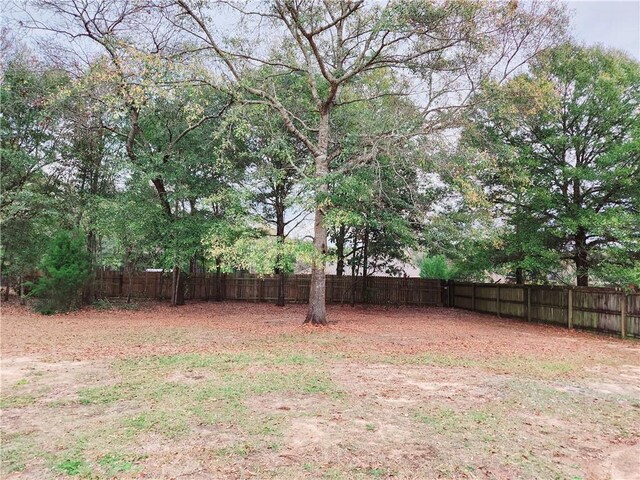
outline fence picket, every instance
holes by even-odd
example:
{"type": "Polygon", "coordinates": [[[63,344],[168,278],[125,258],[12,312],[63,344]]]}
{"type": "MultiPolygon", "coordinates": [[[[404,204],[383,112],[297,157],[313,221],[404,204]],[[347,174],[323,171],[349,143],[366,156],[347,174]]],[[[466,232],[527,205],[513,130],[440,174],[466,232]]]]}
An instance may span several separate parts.
{"type": "MultiPolygon", "coordinates": [[[[626,294],[617,289],[594,287],[566,287],[535,285],[485,284],[396,277],[367,277],[367,303],[382,305],[448,306],[493,314],[567,326],[640,337],[640,292],[626,294]]],[[[218,275],[214,272],[193,274],[189,282],[190,298],[204,300],[213,296],[216,300],[275,301],[277,297],[278,278],[274,276],[259,277],[251,274],[218,275]]],[[[105,297],[125,296],[129,289],[124,287],[125,280],[129,285],[133,297],[167,298],[172,282],[165,272],[135,272],[129,280],[117,271],[103,270],[96,278],[96,294],[105,297]]],[[[354,287],[356,304],[365,301],[361,278],[346,276],[340,277],[327,275],[327,303],[350,303],[354,287]]],[[[291,303],[306,303],[309,297],[310,275],[288,275],[285,287],[285,301],[291,303]]]]}
{"type": "MultiPolygon", "coordinates": [[[[367,279],[367,293],[363,292],[361,278],[341,277],[327,275],[327,303],[341,303],[350,302],[352,289],[355,284],[356,303],[362,303],[366,296],[369,304],[443,306],[442,288],[440,280],[428,280],[417,278],[371,277],[367,279]]],[[[187,280],[188,299],[209,300],[211,291],[221,293],[215,295],[216,299],[242,300],[255,302],[275,301],[277,297],[278,277],[260,276],[248,274],[234,275],[218,275],[214,273],[192,273],[187,280]]],[[[98,295],[109,297],[124,296],[129,290],[129,283],[132,297],[167,298],[167,290],[171,288],[171,280],[164,272],[134,272],[130,280],[117,271],[103,270],[97,283],[98,295]]],[[[287,302],[303,303],[309,300],[310,275],[289,275],[285,287],[285,298],[287,302]]]]}
{"type": "Polygon", "coordinates": [[[481,312],[511,317],[578,328],[614,333],[640,337],[640,292],[624,295],[619,289],[600,287],[565,287],[541,285],[477,284],[466,282],[455,282],[453,305],[460,308],[481,312]]]}

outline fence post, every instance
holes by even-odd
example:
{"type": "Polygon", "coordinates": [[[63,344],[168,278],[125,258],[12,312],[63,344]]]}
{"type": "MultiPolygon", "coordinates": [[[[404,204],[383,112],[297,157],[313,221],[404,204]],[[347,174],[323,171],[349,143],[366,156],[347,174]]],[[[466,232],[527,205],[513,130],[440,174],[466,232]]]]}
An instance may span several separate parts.
{"type": "Polygon", "coordinates": [[[260,278],[259,281],[259,290],[258,294],[259,298],[258,300],[260,303],[264,301],[264,278],[260,278]]]}
{"type": "Polygon", "coordinates": [[[622,292],[621,313],[621,320],[620,329],[622,339],[626,338],[626,309],[627,297],[626,293],[622,292]]]}
{"type": "Polygon", "coordinates": [[[531,288],[529,285],[526,289],[527,295],[527,303],[526,308],[527,312],[526,316],[528,321],[531,321],[531,288]]]}
{"type": "Polygon", "coordinates": [[[567,318],[568,328],[571,329],[573,328],[573,290],[570,286],[567,291],[567,318]]]}
{"type": "Polygon", "coordinates": [[[226,300],[226,292],[227,274],[225,273],[218,278],[219,283],[220,281],[220,285],[221,291],[220,300],[226,300]]]}
{"type": "Polygon", "coordinates": [[[496,294],[496,312],[498,317],[502,316],[501,315],[500,310],[500,285],[498,284],[496,284],[496,289],[497,287],[496,294]]]}
{"type": "Polygon", "coordinates": [[[158,296],[157,291],[158,293],[158,286],[160,275],[159,275],[155,272],[150,272],[150,277],[152,280],[153,285],[152,290],[153,288],[152,297],[150,298],[157,298],[158,296]]]}
{"type": "Polygon", "coordinates": [[[476,285],[474,281],[472,284],[472,295],[471,310],[474,311],[476,310],[475,300],[476,294],[476,285]]]}
{"type": "Polygon", "coordinates": [[[447,282],[448,286],[448,306],[452,308],[455,307],[454,285],[454,280],[450,280],[447,282]]]}

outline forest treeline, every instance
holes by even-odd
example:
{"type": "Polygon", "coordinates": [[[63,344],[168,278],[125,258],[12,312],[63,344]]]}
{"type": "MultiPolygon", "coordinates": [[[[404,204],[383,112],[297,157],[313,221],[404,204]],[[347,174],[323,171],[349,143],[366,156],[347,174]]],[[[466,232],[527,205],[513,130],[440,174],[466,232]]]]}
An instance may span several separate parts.
{"type": "Polygon", "coordinates": [[[1,146],[1,265],[3,284],[40,297],[45,311],[60,311],[93,300],[90,278],[100,266],[133,271],[153,267],[173,272],[172,304],[181,304],[184,278],[192,272],[245,270],[283,276],[300,264],[310,267],[312,275],[308,322],[326,324],[324,284],[327,261],[335,263],[338,275],[402,274],[400,266],[423,254],[422,274],[441,278],[484,279],[489,272],[510,275],[518,282],[637,285],[640,281],[640,64],[625,53],[577,45],[566,31],[567,11],[560,3],[463,0],[385,2],[296,0],[258,2],[163,0],[33,0],[2,29],[1,146]]]}

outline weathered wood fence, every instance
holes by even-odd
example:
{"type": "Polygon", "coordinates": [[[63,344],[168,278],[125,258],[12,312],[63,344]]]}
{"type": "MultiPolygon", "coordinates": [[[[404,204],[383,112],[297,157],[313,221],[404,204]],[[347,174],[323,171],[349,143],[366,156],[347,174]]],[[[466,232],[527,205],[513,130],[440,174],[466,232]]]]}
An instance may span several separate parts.
{"type": "MultiPolygon", "coordinates": [[[[361,277],[353,279],[349,276],[340,277],[327,275],[326,302],[349,304],[353,301],[358,304],[443,306],[447,300],[443,286],[446,282],[416,278],[367,277],[365,286],[361,277]]],[[[217,275],[213,273],[194,273],[185,278],[185,299],[215,300],[237,300],[255,302],[275,302],[277,298],[279,278],[272,276],[260,276],[248,274],[234,275],[217,275]]],[[[126,296],[150,298],[171,298],[171,272],[136,272],[131,275],[109,270],[98,272],[95,285],[97,295],[104,297],[115,297],[126,296]]],[[[285,286],[285,301],[289,303],[307,303],[309,298],[310,275],[287,275],[285,286]]]]}
{"type": "Polygon", "coordinates": [[[640,338],[640,293],[626,293],[618,289],[594,287],[576,287],[525,285],[468,283],[464,282],[450,282],[449,306],[507,317],[515,317],[528,320],[566,326],[570,328],[579,328],[619,334],[624,337],[628,335],[640,338]]]}
{"type": "MultiPolygon", "coordinates": [[[[594,287],[573,287],[452,282],[416,278],[368,277],[364,286],[362,277],[338,276],[328,275],[326,297],[327,303],[389,305],[446,306],[532,321],[619,334],[623,336],[640,337],[640,293],[626,293],[618,289],[594,287]]],[[[185,281],[186,286],[185,299],[190,300],[233,300],[255,302],[276,302],[278,289],[278,278],[274,276],[260,276],[248,274],[218,275],[214,273],[196,273],[188,276],[185,281]]],[[[171,272],[136,272],[131,275],[115,271],[104,270],[97,273],[95,292],[101,297],[121,297],[126,296],[165,299],[171,296],[171,272]]],[[[310,275],[287,275],[284,292],[286,303],[307,303],[309,298],[310,275]]]]}

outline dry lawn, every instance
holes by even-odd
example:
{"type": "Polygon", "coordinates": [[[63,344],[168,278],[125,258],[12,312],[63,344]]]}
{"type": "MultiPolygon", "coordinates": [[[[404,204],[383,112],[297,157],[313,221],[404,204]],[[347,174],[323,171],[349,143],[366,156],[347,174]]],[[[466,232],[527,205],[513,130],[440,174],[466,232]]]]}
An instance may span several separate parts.
{"type": "Polygon", "coordinates": [[[300,326],[305,306],[278,307],[262,304],[232,303],[195,303],[175,310],[159,304],[140,305],[140,310],[86,310],[67,315],[41,317],[10,303],[3,306],[1,331],[2,351],[2,479],[92,478],[229,479],[349,479],[386,478],[409,479],[640,479],[640,345],[635,342],[447,309],[329,307],[331,326],[322,329],[300,326]]]}

